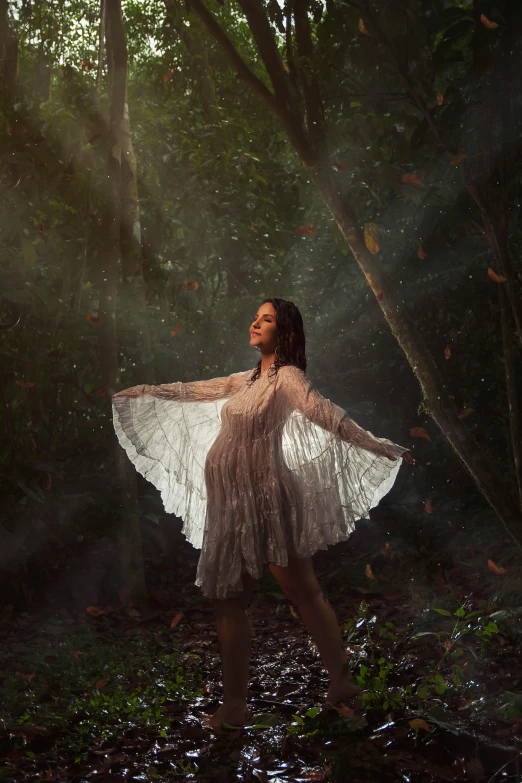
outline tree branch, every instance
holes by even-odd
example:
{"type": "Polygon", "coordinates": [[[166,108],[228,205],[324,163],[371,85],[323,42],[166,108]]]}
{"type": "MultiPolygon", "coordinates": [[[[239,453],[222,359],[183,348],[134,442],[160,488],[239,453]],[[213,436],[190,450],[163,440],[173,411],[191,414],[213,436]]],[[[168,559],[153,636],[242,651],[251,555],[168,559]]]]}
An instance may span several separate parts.
{"type": "Polygon", "coordinates": [[[326,143],[326,127],[324,113],[319,90],[313,71],[313,57],[314,53],[308,16],[309,0],[294,0],[294,12],[296,39],[299,62],[299,71],[306,111],[308,131],[318,158],[322,157],[325,151],[326,143]]]}

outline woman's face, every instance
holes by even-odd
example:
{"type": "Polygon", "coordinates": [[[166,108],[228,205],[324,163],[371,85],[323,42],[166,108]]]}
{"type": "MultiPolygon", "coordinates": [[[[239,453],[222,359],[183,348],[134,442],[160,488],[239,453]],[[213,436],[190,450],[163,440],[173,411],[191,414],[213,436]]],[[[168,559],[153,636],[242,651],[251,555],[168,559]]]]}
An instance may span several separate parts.
{"type": "Polygon", "coordinates": [[[277,344],[276,329],[276,315],[274,307],[271,303],[263,303],[259,309],[250,327],[250,345],[258,348],[264,353],[268,353],[275,352],[275,348],[277,344]]]}

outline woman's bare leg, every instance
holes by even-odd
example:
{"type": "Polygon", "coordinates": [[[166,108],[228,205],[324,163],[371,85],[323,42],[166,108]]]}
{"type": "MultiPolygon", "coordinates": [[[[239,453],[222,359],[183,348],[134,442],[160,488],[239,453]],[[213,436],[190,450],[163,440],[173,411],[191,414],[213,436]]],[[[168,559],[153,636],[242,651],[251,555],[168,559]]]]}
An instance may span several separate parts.
{"type": "Polygon", "coordinates": [[[251,629],[247,609],[256,581],[246,573],[243,578],[244,592],[232,599],[216,600],[212,601],[216,622],[223,675],[223,703],[208,721],[210,727],[217,728],[224,722],[233,725],[241,725],[250,717],[247,705],[250,655],[251,651],[251,629]]]}
{"type": "Polygon", "coordinates": [[[287,567],[270,564],[270,570],[277,580],[286,596],[295,604],[319,651],[321,658],[330,678],[330,686],[326,700],[334,704],[353,697],[361,690],[354,684],[351,673],[347,671],[348,658],[344,648],[337,618],[331,606],[324,596],[316,577],[311,557],[302,559],[290,558],[287,567]]]}

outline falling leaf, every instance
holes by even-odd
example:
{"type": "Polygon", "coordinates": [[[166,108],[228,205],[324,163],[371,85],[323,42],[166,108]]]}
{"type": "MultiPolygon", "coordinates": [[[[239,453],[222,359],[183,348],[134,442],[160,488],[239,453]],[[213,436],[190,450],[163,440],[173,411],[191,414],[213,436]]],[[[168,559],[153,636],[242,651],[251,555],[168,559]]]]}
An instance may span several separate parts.
{"type": "Polygon", "coordinates": [[[163,80],[165,83],[171,79],[175,72],[174,69],[169,69],[164,75],[163,80]]]}
{"type": "Polygon", "coordinates": [[[256,230],[256,226],[255,222],[251,221],[250,228],[253,232],[254,231],[256,230]]]}
{"type": "Polygon", "coordinates": [[[362,18],[360,18],[358,22],[358,28],[361,33],[367,35],[369,35],[369,33],[362,18]]]}
{"type": "Polygon", "coordinates": [[[296,233],[304,237],[308,237],[313,236],[317,232],[317,228],[311,225],[305,225],[307,224],[299,226],[296,230],[296,233]]]}
{"type": "Polygon", "coordinates": [[[450,639],[446,639],[444,643],[444,647],[447,653],[451,648],[452,646],[452,643],[450,639]]]}
{"type": "Polygon", "coordinates": [[[501,575],[506,573],[506,569],[502,567],[497,566],[491,559],[488,559],[488,569],[492,572],[496,574],[501,575]]]}
{"type": "Polygon", "coordinates": [[[81,61],[80,62],[80,67],[84,70],[92,70],[94,66],[93,67],[93,63],[89,60],[83,60],[81,61]]]}
{"type": "Polygon", "coordinates": [[[104,679],[100,679],[100,680],[96,682],[95,687],[97,690],[102,690],[108,683],[110,678],[106,678],[104,679]]]}
{"type": "Polygon", "coordinates": [[[474,412],[474,409],[469,407],[463,409],[459,412],[458,417],[459,419],[463,419],[470,415],[470,414],[474,412]]]}
{"type": "Polygon", "coordinates": [[[437,95],[437,103],[440,107],[441,106],[444,104],[444,95],[440,92],[438,92],[437,95]]]}
{"type": "Polygon", "coordinates": [[[100,320],[98,316],[94,315],[88,315],[86,318],[87,321],[92,324],[98,324],[100,320]]]}
{"type": "Polygon", "coordinates": [[[292,605],[290,605],[289,610],[290,608],[290,612],[295,619],[300,619],[299,616],[292,605]]]}
{"type": "Polygon", "coordinates": [[[50,490],[52,486],[52,482],[53,480],[52,475],[47,472],[47,477],[48,477],[46,482],[45,487],[46,490],[50,490]]]}
{"type": "Polygon", "coordinates": [[[414,185],[421,188],[425,188],[424,184],[417,173],[406,173],[402,175],[402,182],[406,184],[414,185]]]}
{"type": "Polygon", "coordinates": [[[414,437],[424,438],[430,441],[431,441],[431,439],[428,433],[425,428],[421,427],[414,427],[410,429],[410,436],[411,434],[413,438],[414,437]]]}
{"type": "Polygon", "coordinates": [[[108,391],[108,387],[106,386],[102,386],[104,387],[100,387],[95,393],[96,398],[100,398],[106,395],[108,391]]]}
{"type": "Polygon", "coordinates": [[[444,352],[445,359],[448,360],[451,356],[451,349],[447,346],[446,345],[444,352]]]}
{"type": "Polygon", "coordinates": [[[42,236],[44,235],[45,231],[44,223],[42,221],[39,226],[39,235],[42,236]]]}
{"type": "Polygon", "coordinates": [[[506,277],[502,276],[496,274],[493,269],[489,268],[487,272],[489,277],[494,281],[500,283],[502,283],[506,281],[506,277]]]}
{"type": "Polygon", "coordinates": [[[25,382],[20,380],[16,380],[14,383],[22,388],[31,388],[35,387],[36,383],[34,382],[25,382]]]}
{"type": "Polygon", "coordinates": [[[171,620],[170,627],[173,628],[177,626],[179,624],[183,617],[183,612],[180,612],[171,620]]]}
{"type": "Polygon", "coordinates": [[[86,608],[86,612],[92,616],[99,616],[103,614],[104,614],[104,610],[94,606],[89,606],[86,608]]]}
{"type": "Polygon", "coordinates": [[[71,658],[72,657],[76,659],[78,659],[82,656],[87,654],[86,653],[82,651],[78,650],[73,650],[75,651],[70,651],[71,658]]]}
{"type": "Polygon", "coordinates": [[[365,575],[370,579],[376,581],[376,579],[375,575],[374,575],[370,564],[367,564],[365,570],[365,575]]]}
{"type": "Polygon", "coordinates": [[[376,297],[377,301],[381,301],[383,298],[383,293],[382,289],[379,289],[377,292],[376,297]]]}
{"type": "Polygon", "coordinates": [[[182,283],[174,285],[176,289],[186,291],[191,291],[199,289],[199,283],[193,280],[189,280],[182,283]]]}
{"type": "Polygon", "coordinates": [[[420,718],[417,718],[410,721],[410,725],[413,729],[417,731],[417,730],[422,729],[427,732],[432,732],[428,724],[425,720],[420,718]]]}
{"type": "Polygon", "coordinates": [[[425,512],[430,513],[432,513],[434,509],[429,499],[428,498],[425,502],[425,506],[424,508],[425,512]]]}
{"type": "Polygon", "coordinates": [[[26,128],[22,127],[19,127],[12,125],[8,127],[11,133],[11,134],[18,135],[22,135],[28,132],[26,128]]]}
{"type": "Polygon", "coordinates": [[[175,336],[178,332],[182,325],[182,322],[178,322],[171,330],[170,332],[170,336],[175,336]]]}
{"type": "Polygon", "coordinates": [[[426,253],[424,250],[422,245],[420,245],[418,246],[417,255],[419,258],[424,260],[426,257],[426,253]]]}
{"type": "Polygon", "coordinates": [[[467,157],[467,155],[463,153],[458,153],[460,154],[456,154],[452,155],[451,160],[451,164],[456,166],[463,162],[467,157]]]}
{"type": "Polygon", "coordinates": [[[480,19],[482,23],[486,28],[491,29],[495,29],[499,27],[498,23],[495,22],[488,19],[485,14],[481,14],[480,19]]]}
{"type": "Polygon", "coordinates": [[[335,160],[334,162],[334,166],[338,171],[342,171],[346,170],[346,165],[340,161],[339,160],[335,160]]]}
{"type": "Polygon", "coordinates": [[[385,546],[382,550],[381,548],[381,552],[384,556],[389,557],[391,556],[391,547],[390,542],[386,542],[385,546]]]}
{"type": "Polygon", "coordinates": [[[92,144],[99,139],[102,135],[102,133],[98,131],[95,131],[88,139],[88,144],[92,144]]]}
{"type": "Polygon", "coordinates": [[[365,245],[372,255],[376,255],[379,251],[378,237],[379,231],[378,225],[375,223],[364,223],[364,237],[365,245]]]}
{"type": "Polygon", "coordinates": [[[20,671],[15,671],[15,675],[21,679],[27,680],[31,680],[32,679],[37,675],[33,674],[35,673],[27,674],[20,671]]]}

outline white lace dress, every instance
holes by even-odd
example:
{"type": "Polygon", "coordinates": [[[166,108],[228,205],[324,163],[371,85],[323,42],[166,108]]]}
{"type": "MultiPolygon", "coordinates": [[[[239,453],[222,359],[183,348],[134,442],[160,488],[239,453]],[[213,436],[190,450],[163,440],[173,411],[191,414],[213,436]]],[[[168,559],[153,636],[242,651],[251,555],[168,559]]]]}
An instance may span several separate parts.
{"type": "Polygon", "coordinates": [[[319,394],[302,370],[287,364],[274,373],[272,367],[251,384],[254,369],[204,381],[133,387],[140,393],[138,397],[113,396],[113,422],[118,439],[138,471],[160,490],[165,510],[183,519],[183,533],[193,546],[201,549],[195,582],[208,598],[227,598],[242,592],[242,572],[260,579],[266,562],[286,566],[290,555],[303,558],[349,537],[356,519],[364,517],[392,487],[401,463],[399,457],[408,449],[360,428],[341,408],[319,394]]]}

